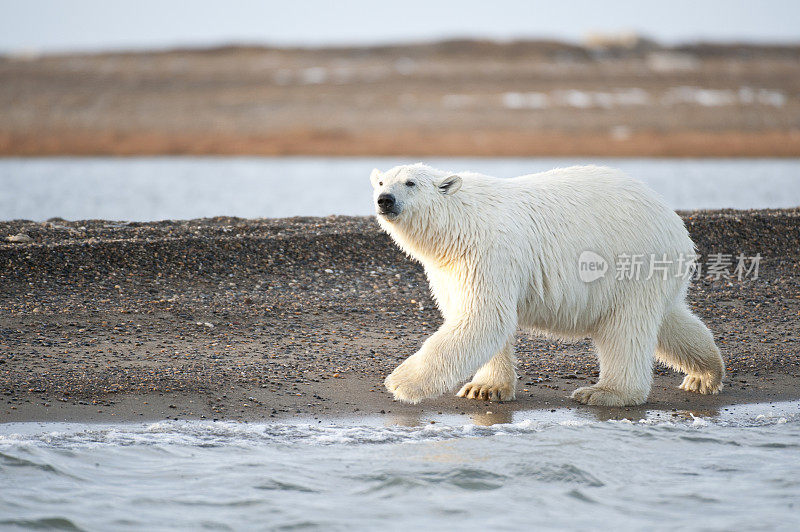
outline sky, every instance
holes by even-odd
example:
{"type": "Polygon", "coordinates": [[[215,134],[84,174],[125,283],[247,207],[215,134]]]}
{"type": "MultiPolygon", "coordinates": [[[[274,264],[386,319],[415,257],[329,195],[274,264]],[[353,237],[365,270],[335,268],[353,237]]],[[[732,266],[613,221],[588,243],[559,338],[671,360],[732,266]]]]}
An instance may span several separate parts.
{"type": "Polygon", "coordinates": [[[794,0],[553,0],[549,1],[485,0],[405,0],[401,2],[374,0],[215,1],[209,0],[0,0],[0,52],[52,52],[114,50],[245,44],[317,46],[408,42],[468,37],[507,40],[522,38],[552,38],[578,42],[592,32],[610,33],[634,31],[667,44],[697,41],[745,41],[767,43],[800,43],[800,1],[794,0]]]}

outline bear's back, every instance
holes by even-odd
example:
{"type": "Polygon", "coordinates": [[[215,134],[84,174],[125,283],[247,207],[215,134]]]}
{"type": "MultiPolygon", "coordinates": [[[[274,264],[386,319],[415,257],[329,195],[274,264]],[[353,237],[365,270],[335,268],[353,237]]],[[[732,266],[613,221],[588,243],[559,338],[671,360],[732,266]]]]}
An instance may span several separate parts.
{"type": "Polygon", "coordinates": [[[537,222],[544,223],[559,233],[560,238],[578,237],[582,240],[593,239],[608,243],[612,239],[617,246],[624,247],[626,243],[647,252],[665,249],[688,252],[694,249],[682,220],[657,194],[641,182],[628,176],[620,170],[599,166],[575,166],[509,179],[507,185],[511,190],[504,195],[518,204],[517,209],[528,210],[537,222]]]}

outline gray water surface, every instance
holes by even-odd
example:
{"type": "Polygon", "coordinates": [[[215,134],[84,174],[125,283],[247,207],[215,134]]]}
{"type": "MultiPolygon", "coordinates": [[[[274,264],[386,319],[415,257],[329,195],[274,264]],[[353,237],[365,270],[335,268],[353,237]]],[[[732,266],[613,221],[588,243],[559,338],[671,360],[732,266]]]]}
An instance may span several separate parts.
{"type": "Polygon", "coordinates": [[[433,418],[408,427],[377,419],[284,422],[265,424],[190,421],[121,425],[42,424],[30,423],[0,424],[0,527],[105,530],[219,529],[224,530],[303,529],[350,530],[375,529],[416,529],[525,530],[529,529],[700,530],[798,530],[800,520],[800,403],[731,408],[710,418],[661,414],[637,420],[601,421],[582,409],[571,413],[518,412],[510,423],[482,427],[453,418],[433,418]]]}
{"type": "MultiPolygon", "coordinates": [[[[343,158],[307,157],[268,158],[262,157],[138,157],[130,158],[0,158],[0,220],[23,219],[42,221],[49,218],[148,221],[168,219],[188,219],[224,215],[250,218],[299,216],[356,215],[373,215],[369,172],[376,167],[383,170],[399,164],[417,162],[417,159],[354,157],[343,158]]],[[[651,186],[675,209],[746,208],[782,208],[800,206],[800,159],[692,159],[426,158],[425,163],[453,171],[471,170],[499,177],[509,177],[577,164],[603,164],[620,168],[651,186]]]]}

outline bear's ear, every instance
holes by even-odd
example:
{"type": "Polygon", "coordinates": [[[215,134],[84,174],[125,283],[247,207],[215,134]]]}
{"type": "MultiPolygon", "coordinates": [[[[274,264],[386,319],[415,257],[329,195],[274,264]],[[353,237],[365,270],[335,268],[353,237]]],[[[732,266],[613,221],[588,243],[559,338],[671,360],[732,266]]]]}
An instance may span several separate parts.
{"type": "Polygon", "coordinates": [[[461,187],[462,183],[462,178],[457,175],[451,175],[439,183],[438,188],[440,192],[444,195],[451,195],[458,191],[461,187]]]}
{"type": "Polygon", "coordinates": [[[377,168],[373,169],[370,176],[370,180],[372,184],[373,187],[377,187],[378,180],[381,174],[379,170],[377,168]]]}

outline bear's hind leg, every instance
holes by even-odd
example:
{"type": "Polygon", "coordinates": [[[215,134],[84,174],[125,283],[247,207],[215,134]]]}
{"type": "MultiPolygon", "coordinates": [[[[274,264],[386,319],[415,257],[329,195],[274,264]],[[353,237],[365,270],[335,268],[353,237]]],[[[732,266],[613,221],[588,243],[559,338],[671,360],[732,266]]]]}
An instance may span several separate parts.
{"type": "Polygon", "coordinates": [[[495,401],[510,401],[515,399],[515,390],[516,380],[515,361],[512,338],[491,360],[481,367],[470,382],[463,386],[457,394],[458,397],[473,399],[495,401]]]}
{"type": "Polygon", "coordinates": [[[722,358],[711,333],[698,317],[691,313],[683,303],[675,306],[667,312],[658,335],[658,345],[656,351],[656,359],[668,366],[687,374],[679,388],[688,391],[703,394],[716,394],[721,390],[725,367],[722,358]]]}
{"type": "Polygon", "coordinates": [[[570,397],[584,404],[615,407],[639,405],[645,403],[649,394],[653,376],[653,356],[657,339],[658,321],[642,315],[624,320],[617,320],[605,327],[593,338],[598,354],[600,369],[600,376],[597,384],[575,390],[570,397]]]}

